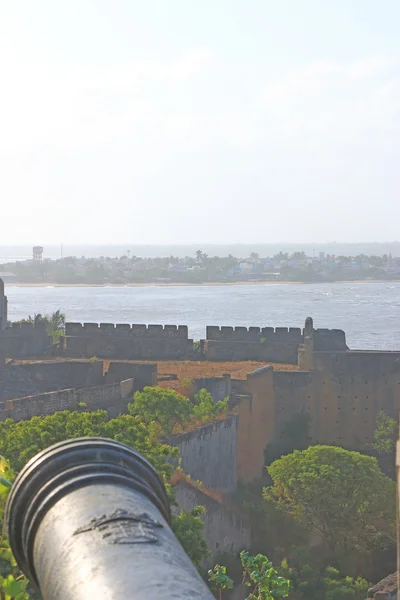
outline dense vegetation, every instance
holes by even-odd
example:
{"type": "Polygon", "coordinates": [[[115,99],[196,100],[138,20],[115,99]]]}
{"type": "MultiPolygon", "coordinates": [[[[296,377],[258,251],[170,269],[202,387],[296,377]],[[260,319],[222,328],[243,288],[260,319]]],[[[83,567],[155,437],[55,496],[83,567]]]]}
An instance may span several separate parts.
{"type": "Polygon", "coordinates": [[[306,450],[296,451],[277,460],[268,467],[268,472],[272,479],[273,485],[266,487],[263,492],[263,497],[285,512],[302,525],[312,534],[318,535],[330,550],[356,551],[362,549],[385,549],[396,541],[395,515],[395,483],[382,473],[375,458],[332,446],[311,446],[306,450]]]}
{"type": "Polygon", "coordinates": [[[253,252],[245,259],[229,255],[225,257],[216,256],[212,257],[198,249],[196,255],[183,258],[174,256],[154,258],[144,258],[133,256],[87,258],[69,257],[39,262],[29,261],[20,261],[1,265],[1,269],[13,272],[16,276],[18,282],[31,283],[90,284],[122,284],[156,282],[179,282],[190,283],[262,280],[275,279],[285,281],[330,281],[364,279],[395,279],[400,277],[400,261],[390,255],[376,256],[358,255],[354,257],[328,255],[321,257],[309,257],[303,252],[295,252],[291,255],[281,252],[271,257],[262,257],[253,252]]]}
{"type": "MultiPolygon", "coordinates": [[[[267,480],[241,489],[235,500],[249,516],[252,524],[252,556],[244,551],[239,557],[224,555],[209,573],[209,582],[221,600],[233,585],[241,583],[248,587],[248,599],[263,600],[289,596],[292,600],[364,600],[369,586],[367,579],[378,579],[387,574],[395,554],[395,483],[379,469],[378,459],[393,455],[396,423],[383,413],[379,413],[371,451],[376,457],[331,446],[310,445],[308,420],[301,413],[288,423],[279,446],[266,449],[267,480]]],[[[163,437],[214,418],[226,410],[226,402],[215,404],[207,390],[202,390],[191,400],[170,389],[149,387],[136,394],[127,414],[110,419],[105,411],[85,412],[64,411],[15,423],[11,418],[0,423],[0,455],[8,459],[0,459],[0,520],[2,520],[9,483],[28,460],[38,452],[56,442],[79,436],[103,436],[123,442],[137,449],[149,459],[165,480],[171,503],[175,502],[173,490],[168,483],[174,470],[170,458],[177,457],[178,449],[161,442],[163,437]]],[[[173,530],[194,563],[198,568],[210,552],[203,537],[202,506],[190,511],[181,510],[172,523],[173,530]]],[[[0,592],[7,598],[23,600],[34,597],[27,581],[18,571],[5,539],[0,542],[0,592]]]]}
{"type": "MultiPolygon", "coordinates": [[[[174,492],[168,483],[173,471],[173,467],[169,459],[177,457],[179,450],[161,442],[160,437],[174,433],[177,427],[181,429],[197,425],[214,418],[226,410],[227,402],[214,403],[210,394],[205,389],[194,395],[193,402],[186,397],[172,390],[158,387],[147,387],[141,392],[137,392],[129,408],[130,413],[109,419],[106,411],[99,410],[94,412],[62,411],[45,417],[34,417],[26,421],[14,422],[11,418],[0,423],[0,455],[8,458],[0,460],[0,527],[3,517],[6,497],[15,472],[19,471],[29,459],[45,448],[60,441],[71,438],[99,436],[117,440],[133,447],[149,459],[163,478],[167,488],[171,504],[175,504],[174,492]]],[[[207,545],[202,536],[203,523],[200,517],[204,509],[199,506],[190,511],[181,510],[172,520],[172,528],[195,565],[199,567],[203,559],[209,555],[207,545]]],[[[0,548],[0,593],[8,591],[10,598],[17,597],[21,600],[28,597],[26,592],[27,582],[19,573],[8,547],[4,539],[0,548]]],[[[63,327],[64,321],[58,312],[51,317],[38,316],[33,319],[54,330],[58,330],[63,327]]]]}
{"type": "Polygon", "coordinates": [[[54,342],[58,341],[61,335],[65,334],[65,327],[66,317],[59,309],[50,315],[43,315],[39,313],[33,317],[29,315],[28,318],[13,322],[8,321],[8,326],[24,323],[31,323],[35,327],[43,328],[49,336],[51,336],[54,342]]]}
{"type": "Polygon", "coordinates": [[[227,400],[214,402],[211,394],[204,389],[195,394],[192,401],[187,397],[168,388],[154,387],[145,387],[143,391],[135,393],[133,403],[129,405],[130,414],[138,416],[143,423],[150,427],[154,424],[158,429],[159,433],[163,435],[169,435],[189,428],[195,424],[199,424],[213,420],[227,410],[227,400]]]}

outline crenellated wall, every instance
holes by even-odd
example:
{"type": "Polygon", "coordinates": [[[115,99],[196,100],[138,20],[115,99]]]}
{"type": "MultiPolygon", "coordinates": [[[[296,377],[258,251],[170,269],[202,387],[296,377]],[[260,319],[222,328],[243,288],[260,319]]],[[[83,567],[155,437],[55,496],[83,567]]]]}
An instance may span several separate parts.
{"type": "MultiPolygon", "coordinates": [[[[206,332],[205,352],[208,360],[225,361],[235,361],[250,360],[291,364],[297,364],[299,347],[304,343],[304,332],[300,328],[270,327],[261,328],[257,327],[226,327],[208,326],[206,332]]],[[[345,334],[342,330],[317,329],[312,332],[315,348],[320,350],[343,351],[347,350],[345,334]]]]}
{"type": "Polygon", "coordinates": [[[156,338],[159,339],[188,339],[188,327],[184,325],[159,325],[131,324],[95,323],[84,323],[84,324],[72,322],[66,323],[65,336],[102,336],[119,337],[123,338],[128,337],[152,339],[156,338]]]}
{"type": "Polygon", "coordinates": [[[14,323],[12,327],[7,327],[0,331],[0,347],[7,357],[12,358],[23,358],[33,356],[38,356],[44,354],[48,349],[52,342],[51,337],[47,335],[45,329],[39,324],[35,326],[33,323],[28,322],[24,323],[14,323]]]}
{"type": "Polygon", "coordinates": [[[302,343],[303,339],[302,331],[300,328],[270,327],[266,327],[262,328],[258,327],[232,327],[224,326],[220,327],[216,326],[207,326],[206,331],[206,340],[230,342],[258,342],[262,339],[273,342],[281,342],[302,343]]]}
{"type": "MultiPolygon", "coordinates": [[[[240,361],[253,360],[297,364],[298,349],[304,343],[304,332],[301,328],[269,327],[229,327],[207,326],[206,331],[206,339],[201,341],[199,349],[195,349],[192,340],[188,338],[188,327],[181,325],[154,325],[98,323],[66,323],[66,336],[62,339],[61,350],[65,356],[86,357],[96,356],[104,358],[116,358],[134,360],[183,360],[240,361]]],[[[344,331],[319,329],[314,331],[316,349],[325,350],[347,350],[344,331]]]]}
{"type": "Polygon", "coordinates": [[[65,356],[84,357],[96,356],[103,358],[117,358],[129,360],[172,360],[188,358],[193,352],[193,340],[188,339],[188,326],[162,325],[119,324],[97,323],[66,323],[66,334],[61,343],[61,351],[65,356]]]}

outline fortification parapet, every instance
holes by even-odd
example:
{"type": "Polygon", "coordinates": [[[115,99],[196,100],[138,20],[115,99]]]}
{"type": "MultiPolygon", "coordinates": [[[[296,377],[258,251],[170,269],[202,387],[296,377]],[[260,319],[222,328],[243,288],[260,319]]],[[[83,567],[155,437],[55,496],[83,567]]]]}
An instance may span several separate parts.
{"type": "Polygon", "coordinates": [[[346,351],[348,348],[346,342],[346,338],[344,330],[334,329],[323,329],[319,328],[319,329],[314,330],[313,334],[314,348],[315,351],[346,351]]]}
{"type": "Polygon", "coordinates": [[[253,327],[245,328],[247,327],[207,326],[206,331],[206,339],[210,341],[241,342],[259,342],[264,339],[279,342],[288,342],[301,343],[303,339],[301,329],[293,327],[289,328],[283,327],[262,327],[253,327]]]}
{"type": "Polygon", "coordinates": [[[66,322],[65,333],[66,337],[95,336],[126,337],[156,339],[163,338],[188,339],[188,327],[183,325],[167,325],[151,324],[147,325],[143,324],[132,324],[94,323],[78,323],[66,322]]]}
{"type": "Polygon", "coordinates": [[[130,360],[156,360],[169,359],[174,360],[191,358],[193,354],[193,340],[188,339],[188,330],[187,326],[149,324],[130,324],[88,323],[67,323],[65,336],[60,347],[61,352],[66,356],[83,357],[97,356],[103,358],[118,358],[130,360]]]}
{"type": "Polygon", "coordinates": [[[23,322],[21,323],[14,323],[12,326],[0,331],[0,347],[3,353],[9,358],[21,358],[40,355],[44,354],[51,344],[51,340],[46,331],[44,324],[41,323],[23,322]]]}

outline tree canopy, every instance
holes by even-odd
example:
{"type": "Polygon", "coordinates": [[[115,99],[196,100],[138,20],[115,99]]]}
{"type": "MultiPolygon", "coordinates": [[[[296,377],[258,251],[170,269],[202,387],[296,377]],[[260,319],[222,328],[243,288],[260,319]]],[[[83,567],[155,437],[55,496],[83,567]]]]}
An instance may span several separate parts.
{"type": "Polygon", "coordinates": [[[220,414],[226,411],[227,407],[227,401],[214,402],[210,393],[205,389],[201,389],[194,397],[193,402],[183,395],[169,388],[153,387],[145,387],[142,392],[136,392],[134,396],[134,402],[129,405],[130,414],[139,417],[141,421],[147,425],[156,424],[159,430],[162,435],[171,435],[177,426],[183,428],[197,421],[204,422],[215,418],[220,414]]]}
{"type": "Polygon", "coordinates": [[[163,435],[170,435],[173,431],[176,425],[182,425],[191,418],[193,411],[193,406],[189,399],[173,390],[167,388],[155,387],[145,387],[142,392],[136,392],[134,396],[134,402],[128,406],[131,414],[139,417],[141,421],[147,425],[154,423],[158,424],[160,431],[163,435]]]}
{"type": "MultiPolygon", "coordinates": [[[[167,483],[173,472],[173,467],[168,459],[179,455],[179,449],[159,442],[156,436],[158,430],[153,423],[145,424],[137,417],[130,415],[122,415],[109,420],[106,411],[99,410],[94,412],[61,411],[50,415],[41,417],[37,416],[25,421],[16,422],[11,419],[0,422],[0,454],[8,459],[0,464],[0,473],[2,464],[5,477],[12,477],[12,470],[19,471],[27,461],[40,451],[55,443],[71,438],[101,436],[122,442],[141,452],[153,465],[167,483]]],[[[190,558],[198,565],[208,554],[207,545],[202,537],[203,524],[199,517],[203,507],[196,507],[193,511],[187,512],[183,511],[172,520],[172,528],[190,558]]],[[[2,520],[4,505],[1,501],[7,492],[3,486],[0,490],[0,522],[2,520]]],[[[174,494],[167,484],[170,500],[174,504],[174,494]]]]}
{"type": "Polygon", "coordinates": [[[352,549],[384,547],[395,540],[395,483],[382,473],[375,458],[332,446],[323,446],[319,445],[281,457],[270,465],[267,470],[274,484],[263,489],[264,498],[292,516],[296,520],[306,526],[309,532],[320,534],[330,549],[341,548],[347,550],[352,549]]]}

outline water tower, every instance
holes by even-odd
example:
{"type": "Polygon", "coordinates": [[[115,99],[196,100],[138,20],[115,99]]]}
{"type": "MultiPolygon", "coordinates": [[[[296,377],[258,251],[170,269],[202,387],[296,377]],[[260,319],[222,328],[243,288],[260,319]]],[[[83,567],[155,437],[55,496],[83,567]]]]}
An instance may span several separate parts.
{"type": "Polygon", "coordinates": [[[33,249],[33,260],[36,262],[41,262],[43,259],[43,252],[44,250],[42,246],[34,246],[33,249]]]}

